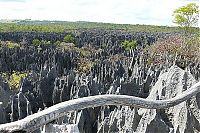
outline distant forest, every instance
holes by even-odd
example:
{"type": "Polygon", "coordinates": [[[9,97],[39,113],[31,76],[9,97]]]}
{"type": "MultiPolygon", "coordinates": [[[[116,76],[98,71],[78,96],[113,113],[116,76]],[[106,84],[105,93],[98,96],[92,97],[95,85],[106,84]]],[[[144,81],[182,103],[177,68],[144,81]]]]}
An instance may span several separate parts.
{"type": "MultiPolygon", "coordinates": [[[[15,20],[11,21],[7,21],[9,22],[1,21],[0,22],[0,32],[67,32],[79,29],[93,29],[116,30],[130,32],[181,32],[181,29],[178,27],[161,26],[147,25],[143,25],[135,24],[137,25],[127,24],[118,24],[106,23],[90,22],[80,21],[76,22],[58,21],[41,21],[23,20],[15,20]]],[[[200,29],[198,28],[194,28],[195,31],[197,31],[200,29]]]]}

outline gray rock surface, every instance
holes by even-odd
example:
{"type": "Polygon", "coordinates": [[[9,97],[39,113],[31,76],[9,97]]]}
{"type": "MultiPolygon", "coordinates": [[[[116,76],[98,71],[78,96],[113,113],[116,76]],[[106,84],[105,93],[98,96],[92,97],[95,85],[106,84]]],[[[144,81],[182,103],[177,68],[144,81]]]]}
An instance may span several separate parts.
{"type": "MultiPolygon", "coordinates": [[[[93,30],[89,31],[80,31],[80,34],[74,34],[76,47],[79,51],[67,50],[57,48],[54,42],[58,40],[62,41],[64,36],[69,33],[27,33],[23,32],[15,33],[0,33],[0,40],[7,40],[19,42],[25,38],[27,42],[19,43],[25,47],[10,49],[4,47],[0,49],[0,72],[12,73],[14,71],[31,71],[32,74],[23,79],[19,92],[16,92],[10,97],[9,87],[7,83],[0,79],[0,102],[3,102],[2,112],[0,115],[3,124],[5,117],[7,122],[16,121],[39,111],[61,102],[89,96],[105,94],[128,95],[157,100],[168,99],[177,96],[199,80],[200,74],[200,64],[191,62],[186,71],[168,62],[158,65],[152,65],[145,63],[145,59],[140,51],[146,45],[150,45],[158,39],[175,33],[129,33],[118,31],[93,30]],[[87,56],[87,61],[92,61],[92,66],[89,71],[82,73],[78,73],[77,71],[81,65],[79,62],[86,58],[82,52],[86,52],[81,48],[87,48],[91,50],[91,55],[87,56]],[[120,44],[125,40],[137,39],[138,43],[137,49],[133,52],[126,51],[120,44]],[[41,51],[32,44],[32,39],[50,40],[52,44],[40,44],[41,51]]],[[[145,133],[164,132],[169,133],[183,132],[188,133],[194,131],[200,131],[200,127],[199,123],[200,119],[199,115],[200,98],[198,94],[190,100],[168,109],[157,110],[153,109],[141,109],[123,106],[118,107],[114,106],[109,106],[85,109],[80,111],[70,112],[64,117],[58,119],[49,124],[49,129],[62,130],[69,124],[76,125],[80,132],[92,133],[97,132],[130,132],[145,133]]]]}
{"type": "MultiPolygon", "coordinates": [[[[176,132],[185,133],[199,131],[199,109],[197,103],[196,97],[194,97],[190,100],[182,103],[170,108],[162,110],[150,109],[139,109],[135,108],[131,109],[130,107],[120,107],[116,108],[110,113],[109,117],[104,117],[104,120],[100,124],[98,132],[119,132],[152,133],[178,133],[176,132]]],[[[173,66],[168,69],[168,71],[163,73],[159,76],[158,80],[152,88],[149,95],[146,99],[157,100],[161,100],[173,98],[189,88],[197,82],[190,72],[182,69],[176,66],[173,66]]]]}

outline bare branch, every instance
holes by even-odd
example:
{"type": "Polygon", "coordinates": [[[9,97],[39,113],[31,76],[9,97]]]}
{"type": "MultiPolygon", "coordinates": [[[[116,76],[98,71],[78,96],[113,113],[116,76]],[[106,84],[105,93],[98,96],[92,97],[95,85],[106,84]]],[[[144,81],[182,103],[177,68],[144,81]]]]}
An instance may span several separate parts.
{"type": "Polygon", "coordinates": [[[183,92],[182,94],[170,99],[166,100],[157,100],[145,99],[132,96],[122,95],[100,95],[87,97],[71,100],[57,104],[49,108],[42,111],[29,116],[21,120],[14,122],[0,125],[0,132],[2,133],[17,131],[24,131],[31,132],[48,123],[60,117],[64,116],[68,112],[72,112],[74,111],[92,107],[95,107],[109,105],[119,105],[132,106],[141,108],[154,109],[168,108],[176,105],[184,101],[188,100],[193,96],[195,96],[199,91],[200,93],[200,82],[198,82],[198,83],[194,85],[189,89],[183,92]]]}

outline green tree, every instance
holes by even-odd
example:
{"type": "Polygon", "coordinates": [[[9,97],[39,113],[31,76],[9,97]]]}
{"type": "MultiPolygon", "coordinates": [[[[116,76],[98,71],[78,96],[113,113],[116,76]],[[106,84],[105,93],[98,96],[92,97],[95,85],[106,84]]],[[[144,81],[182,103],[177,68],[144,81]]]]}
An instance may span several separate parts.
{"type": "Polygon", "coordinates": [[[20,48],[20,44],[16,43],[15,43],[8,41],[6,45],[8,49],[9,47],[11,49],[16,48],[20,48]]]}
{"type": "Polygon", "coordinates": [[[64,42],[69,43],[74,43],[75,41],[74,37],[71,35],[66,35],[63,40],[64,42]]]}
{"type": "Polygon", "coordinates": [[[36,45],[40,45],[41,43],[42,42],[38,39],[34,39],[33,41],[32,39],[32,44],[36,45]]]}
{"type": "Polygon", "coordinates": [[[132,50],[136,48],[137,46],[138,45],[136,40],[130,40],[132,41],[125,40],[122,44],[123,47],[127,50],[132,50]]]}
{"type": "Polygon", "coordinates": [[[194,3],[190,3],[190,4],[185,5],[187,6],[183,6],[175,10],[173,14],[174,18],[174,21],[173,22],[181,26],[186,32],[192,29],[193,26],[198,26],[199,12],[199,7],[198,5],[194,3]]]}

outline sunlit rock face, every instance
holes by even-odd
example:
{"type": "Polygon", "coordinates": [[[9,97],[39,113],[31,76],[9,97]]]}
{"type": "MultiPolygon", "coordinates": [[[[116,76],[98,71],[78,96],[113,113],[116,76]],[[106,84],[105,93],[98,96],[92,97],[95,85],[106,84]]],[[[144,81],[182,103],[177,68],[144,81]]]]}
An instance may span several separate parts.
{"type": "Polygon", "coordinates": [[[67,133],[65,132],[70,133],[80,133],[78,128],[77,125],[73,124],[63,125],[49,124],[45,126],[44,127],[44,128],[42,132],[40,133],[49,133],[51,132],[56,133],[67,133]]]}
{"type": "MultiPolygon", "coordinates": [[[[199,100],[194,96],[191,100],[183,102],[173,107],[166,109],[142,109],[132,108],[124,106],[125,107],[119,107],[112,111],[109,116],[104,118],[104,121],[98,124],[103,126],[99,126],[100,132],[125,132],[148,133],[170,133],[168,132],[178,133],[176,132],[185,133],[195,132],[199,131],[199,115],[200,111],[198,106],[199,100]]],[[[183,91],[188,89],[197,82],[189,71],[180,68],[174,65],[167,70],[167,72],[163,72],[159,77],[158,80],[152,88],[149,95],[146,99],[157,100],[162,100],[169,99],[175,97],[179,97],[183,91]]]]}

